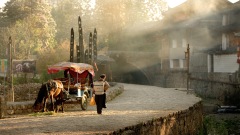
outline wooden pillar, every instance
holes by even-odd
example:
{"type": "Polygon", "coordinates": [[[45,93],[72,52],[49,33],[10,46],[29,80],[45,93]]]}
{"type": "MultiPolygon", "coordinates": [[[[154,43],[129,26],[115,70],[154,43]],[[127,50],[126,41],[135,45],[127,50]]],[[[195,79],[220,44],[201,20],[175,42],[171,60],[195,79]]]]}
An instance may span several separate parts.
{"type": "Polygon", "coordinates": [[[73,28],[71,28],[71,32],[70,41],[70,62],[74,62],[74,32],[73,28]]]}
{"type": "Polygon", "coordinates": [[[12,39],[10,35],[9,39],[8,50],[8,82],[10,90],[9,88],[8,93],[8,101],[10,101],[14,102],[14,94],[13,83],[13,79],[12,64],[12,39]]]}

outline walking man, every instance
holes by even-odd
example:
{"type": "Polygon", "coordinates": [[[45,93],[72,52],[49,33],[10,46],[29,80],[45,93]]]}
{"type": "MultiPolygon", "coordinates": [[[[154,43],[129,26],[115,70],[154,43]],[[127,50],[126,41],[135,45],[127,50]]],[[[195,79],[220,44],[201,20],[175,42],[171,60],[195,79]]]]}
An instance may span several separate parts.
{"type": "Polygon", "coordinates": [[[97,112],[98,114],[102,114],[102,108],[106,108],[106,92],[110,86],[106,80],[105,82],[106,76],[107,75],[103,74],[101,75],[100,76],[99,80],[94,82],[93,93],[95,97],[96,106],[97,108],[97,112]]]}

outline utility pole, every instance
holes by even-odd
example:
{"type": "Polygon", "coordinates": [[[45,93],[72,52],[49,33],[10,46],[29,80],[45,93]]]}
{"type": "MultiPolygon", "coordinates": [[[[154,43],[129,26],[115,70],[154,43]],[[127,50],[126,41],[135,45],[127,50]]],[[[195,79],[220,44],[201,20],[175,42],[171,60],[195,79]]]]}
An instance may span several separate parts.
{"type": "Polygon", "coordinates": [[[237,49],[237,63],[239,64],[238,73],[238,84],[240,81],[240,46],[238,46],[237,49]]]}
{"type": "Polygon", "coordinates": [[[9,100],[13,102],[14,102],[14,96],[13,83],[13,79],[12,64],[12,40],[10,35],[9,39],[8,52],[8,78],[9,76],[8,80],[10,87],[10,89],[8,93],[9,96],[9,100]]]}
{"type": "Polygon", "coordinates": [[[187,95],[189,92],[189,85],[190,75],[189,71],[190,59],[190,52],[189,43],[187,47],[187,52],[185,52],[185,57],[187,65],[187,95]]]}

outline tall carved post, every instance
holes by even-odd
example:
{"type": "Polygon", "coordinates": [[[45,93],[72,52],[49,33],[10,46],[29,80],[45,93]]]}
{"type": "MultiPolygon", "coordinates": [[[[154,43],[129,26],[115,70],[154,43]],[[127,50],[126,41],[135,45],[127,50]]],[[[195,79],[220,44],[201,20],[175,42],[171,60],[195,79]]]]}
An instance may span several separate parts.
{"type": "Polygon", "coordinates": [[[89,53],[88,51],[89,57],[89,64],[91,64],[92,66],[93,62],[93,52],[92,54],[93,50],[93,43],[92,32],[90,32],[89,39],[89,51],[88,49],[89,53]]]}
{"type": "Polygon", "coordinates": [[[95,27],[93,37],[93,60],[96,64],[97,60],[97,32],[95,27]]]}
{"type": "Polygon", "coordinates": [[[79,44],[77,46],[77,62],[79,63],[81,63],[79,62],[84,63],[84,55],[85,57],[84,53],[83,38],[82,29],[82,25],[80,15],[78,18],[78,25],[79,39],[79,44]]]}
{"type": "Polygon", "coordinates": [[[85,53],[85,63],[88,63],[89,59],[89,51],[88,50],[90,49],[86,49],[84,55],[85,53]]]}
{"type": "Polygon", "coordinates": [[[71,28],[71,32],[70,43],[70,62],[74,62],[74,32],[73,28],[71,28]]]}

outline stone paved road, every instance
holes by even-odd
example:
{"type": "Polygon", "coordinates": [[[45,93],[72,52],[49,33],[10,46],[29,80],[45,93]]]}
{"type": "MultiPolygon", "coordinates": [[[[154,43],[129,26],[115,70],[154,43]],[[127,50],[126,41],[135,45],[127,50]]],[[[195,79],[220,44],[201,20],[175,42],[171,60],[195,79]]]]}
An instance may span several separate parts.
{"type": "Polygon", "coordinates": [[[176,90],[169,88],[163,88],[152,86],[139,85],[127,84],[123,84],[125,91],[120,95],[113,100],[107,103],[108,108],[103,110],[103,115],[97,115],[95,107],[90,106],[86,111],[82,111],[79,106],[78,108],[69,110],[64,113],[60,113],[49,116],[46,115],[38,117],[34,116],[26,115],[17,116],[16,118],[8,118],[0,120],[0,134],[3,135],[8,134],[17,135],[36,134],[34,135],[54,134],[58,135],[65,134],[96,134],[100,133],[101,134],[110,132],[124,127],[129,126],[158,117],[166,116],[171,113],[186,109],[202,99],[198,98],[191,94],[186,94],[186,92],[176,90]]]}

